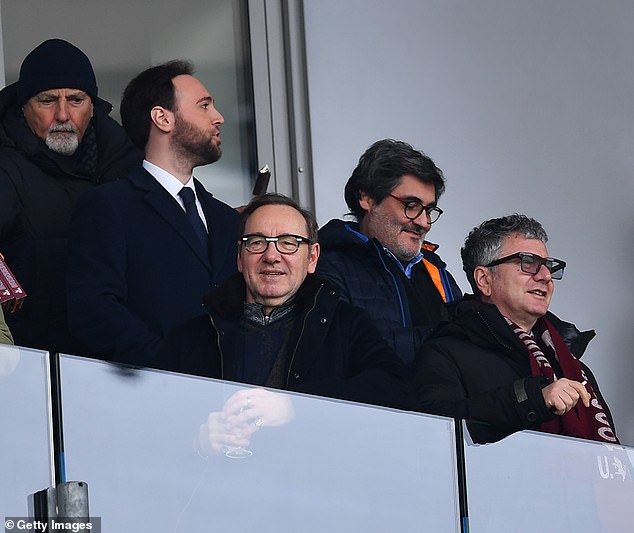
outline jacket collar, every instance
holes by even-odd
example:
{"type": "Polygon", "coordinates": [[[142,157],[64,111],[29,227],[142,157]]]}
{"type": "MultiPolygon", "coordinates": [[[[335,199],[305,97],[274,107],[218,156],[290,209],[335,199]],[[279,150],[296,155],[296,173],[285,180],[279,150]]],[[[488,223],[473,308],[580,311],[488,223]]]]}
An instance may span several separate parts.
{"type": "MultiPolygon", "coordinates": [[[[237,273],[230,277],[227,281],[217,288],[209,292],[204,299],[204,306],[207,312],[213,316],[217,316],[225,320],[237,320],[242,316],[244,305],[246,298],[246,286],[242,273],[237,273]]],[[[293,300],[295,305],[298,309],[303,309],[314,296],[318,290],[325,282],[316,275],[309,274],[300,287],[293,300]]]]}
{"type": "MultiPolygon", "coordinates": [[[[439,325],[434,336],[466,336],[477,344],[502,343],[508,347],[516,342],[517,338],[508,326],[503,316],[495,305],[481,302],[478,298],[471,294],[465,294],[462,300],[448,307],[451,318],[439,325]]],[[[589,343],[596,334],[594,330],[581,331],[573,324],[562,320],[548,310],[544,318],[550,322],[560,334],[576,358],[581,358],[589,343]]]]}
{"type": "MultiPolygon", "coordinates": [[[[209,250],[204,248],[200,243],[192,227],[178,203],[149,172],[140,165],[128,173],[125,179],[129,180],[132,186],[140,191],[145,202],[186,241],[192,250],[210,272],[211,266],[209,250]]],[[[202,187],[195,179],[195,185],[197,189],[197,195],[201,202],[207,220],[214,219],[213,215],[206,204],[198,188],[202,187]]],[[[213,228],[218,232],[225,228],[213,228]]]]}
{"type": "Polygon", "coordinates": [[[0,144],[13,147],[22,152],[45,172],[53,176],[72,176],[85,179],[92,179],[98,166],[99,140],[95,134],[100,121],[107,117],[112,109],[112,105],[104,100],[97,98],[93,100],[94,113],[78,151],[72,156],[66,156],[58,154],[48,149],[43,141],[32,132],[26,123],[22,110],[17,105],[17,81],[0,91],[0,144]]]}

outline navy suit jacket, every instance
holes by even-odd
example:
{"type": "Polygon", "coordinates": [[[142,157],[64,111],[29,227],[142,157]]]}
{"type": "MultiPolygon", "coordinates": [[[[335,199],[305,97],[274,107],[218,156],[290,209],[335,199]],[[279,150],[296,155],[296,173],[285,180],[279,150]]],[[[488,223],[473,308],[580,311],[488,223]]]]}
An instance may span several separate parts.
{"type": "Polygon", "coordinates": [[[209,231],[209,249],[205,250],[199,241],[182,207],[142,166],[121,179],[95,188],[84,194],[75,209],[71,226],[67,284],[70,332],[84,347],[85,355],[140,366],[153,366],[154,359],[166,336],[174,326],[203,314],[202,296],[237,270],[236,263],[239,215],[234,209],[216,199],[195,179],[196,194],[202,205],[209,231]]]}

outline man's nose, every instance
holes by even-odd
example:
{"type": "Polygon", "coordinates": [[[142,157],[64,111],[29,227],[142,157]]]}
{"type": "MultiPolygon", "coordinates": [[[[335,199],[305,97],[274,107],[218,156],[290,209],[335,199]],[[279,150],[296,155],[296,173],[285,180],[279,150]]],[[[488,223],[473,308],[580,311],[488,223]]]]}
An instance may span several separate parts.
{"type": "Polygon", "coordinates": [[[55,119],[59,122],[64,122],[68,121],[70,116],[68,109],[68,103],[64,100],[59,100],[56,104],[55,111],[55,115],[54,113],[55,119]]]}
{"type": "Polygon", "coordinates": [[[274,262],[279,261],[281,255],[279,251],[277,250],[275,242],[269,241],[266,249],[263,254],[263,259],[268,262],[274,262]]]}
{"type": "Polygon", "coordinates": [[[212,123],[215,125],[220,125],[224,124],[224,118],[222,114],[216,109],[214,109],[214,113],[212,117],[212,123]]]}
{"type": "Polygon", "coordinates": [[[552,280],[552,275],[550,271],[546,266],[545,264],[541,264],[539,269],[538,271],[534,276],[535,279],[540,280],[544,280],[548,282],[552,280]]]}
{"type": "Polygon", "coordinates": [[[411,221],[413,222],[424,228],[428,230],[431,226],[431,224],[429,216],[427,212],[427,210],[423,209],[420,215],[411,221]]]}

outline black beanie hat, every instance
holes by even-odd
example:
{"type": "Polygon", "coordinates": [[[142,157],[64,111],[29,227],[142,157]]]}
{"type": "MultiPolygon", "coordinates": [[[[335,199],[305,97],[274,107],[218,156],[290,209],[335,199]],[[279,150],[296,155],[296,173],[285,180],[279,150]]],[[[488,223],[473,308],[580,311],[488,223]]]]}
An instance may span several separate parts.
{"type": "Polygon", "coordinates": [[[34,95],[44,90],[63,88],[78,89],[84,91],[94,100],[97,96],[97,85],[93,69],[89,59],[81,50],[68,42],[60,39],[51,39],[42,43],[27,55],[21,66],[17,89],[18,104],[21,105],[34,95]]]}

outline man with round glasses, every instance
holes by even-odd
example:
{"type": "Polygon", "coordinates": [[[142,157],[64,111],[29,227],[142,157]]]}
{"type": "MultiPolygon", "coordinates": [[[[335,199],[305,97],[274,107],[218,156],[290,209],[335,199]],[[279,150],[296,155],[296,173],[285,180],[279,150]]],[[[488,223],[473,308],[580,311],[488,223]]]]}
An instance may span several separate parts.
{"type": "Polygon", "coordinates": [[[613,420],[593,374],[579,359],[594,336],[594,331],[580,332],[574,325],[564,322],[548,311],[554,288],[554,280],[562,279],[566,262],[548,256],[546,232],[538,221],[518,214],[485,221],[469,234],[461,251],[464,270],[474,292],[474,296],[466,296],[457,306],[451,322],[440,327],[422,349],[416,360],[418,410],[467,420],[472,439],[479,443],[496,441],[516,431],[530,429],[605,442],[617,443],[613,420]]]}
{"type": "Polygon", "coordinates": [[[460,298],[461,292],[442,260],[435,252],[438,246],[425,240],[426,234],[442,213],[437,203],[445,188],[443,174],[431,159],[405,142],[387,139],[376,142],[365,151],[345,187],[345,198],[351,214],[357,221],[330,220],[320,231],[322,252],[317,271],[336,285],[344,299],[367,311],[388,343],[407,364],[411,364],[417,351],[433,329],[445,315],[444,304],[460,298]]]}
{"type": "Polygon", "coordinates": [[[314,275],[320,252],[316,223],[313,215],[285,196],[273,193],[255,197],[242,211],[237,263],[239,272],[207,296],[205,306],[208,316],[193,320],[173,331],[160,358],[160,367],[185,373],[393,407],[408,407],[411,396],[404,365],[382,339],[366,314],[340,300],[336,291],[330,283],[314,275]]]}

